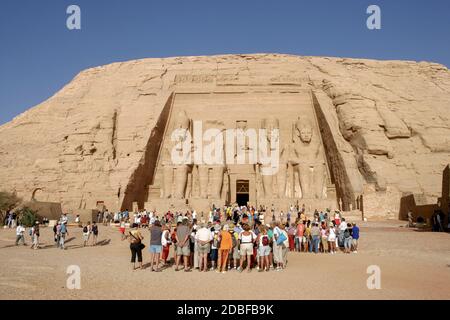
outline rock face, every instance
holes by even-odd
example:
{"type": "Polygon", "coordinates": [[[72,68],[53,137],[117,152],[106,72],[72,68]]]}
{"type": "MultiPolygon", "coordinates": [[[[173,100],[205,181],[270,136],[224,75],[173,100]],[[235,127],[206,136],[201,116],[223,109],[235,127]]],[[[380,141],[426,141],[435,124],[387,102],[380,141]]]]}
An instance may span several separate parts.
{"type": "MultiPolygon", "coordinates": [[[[145,202],[165,196],[159,194],[162,181],[159,156],[165,135],[165,128],[173,108],[196,103],[196,94],[229,94],[242,94],[246,99],[272,102],[272,116],[286,118],[282,111],[298,101],[288,95],[299,95],[299,104],[308,96],[315,114],[329,173],[327,177],[336,190],[336,208],[340,199],[345,210],[363,206],[366,214],[385,214],[398,211],[401,197],[410,194],[420,194],[433,204],[440,195],[443,168],[450,162],[450,71],[445,67],[436,63],[308,57],[273,54],[256,54],[156,59],[147,59],[113,64],[83,71],[50,99],[22,114],[0,128],[0,176],[3,189],[15,192],[28,201],[34,193],[37,200],[63,203],[63,210],[74,212],[81,209],[92,209],[102,202],[111,210],[129,207],[136,201],[141,208],[145,202]],[[286,101],[277,107],[277,100],[286,101]]],[[[210,120],[228,119],[226,114],[216,114],[205,105],[203,110],[210,120]]],[[[257,104],[243,103],[242,115],[250,113],[246,108],[256,108],[257,104]]],[[[292,199],[295,190],[292,184],[292,199]]]]}

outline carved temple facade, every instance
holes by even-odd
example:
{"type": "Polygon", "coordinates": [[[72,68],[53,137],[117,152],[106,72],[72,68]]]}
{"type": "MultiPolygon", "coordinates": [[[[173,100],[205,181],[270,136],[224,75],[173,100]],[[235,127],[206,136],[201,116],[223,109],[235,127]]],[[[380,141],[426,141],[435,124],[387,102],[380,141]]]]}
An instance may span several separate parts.
{"type": "Polygon", "coordinates": [[[158,212],[193,209],[206,212],[213,206],[219,207],[228,204],[250,205],[286,211],[292,205],[306,206],[310,209],[318,208],[343,209],[356,208],[356,197],[349,189],[344,162],[340,158],[329,127],[320,109],[320,105],[313,91],[302,87],[300,83],[290,83],[272,87],[262,87],[235,86],[228,88],[215,87],[207,90],[181,86],[176,88],[168,99],[150,139],[145,156],[122,199],[122,209],[138,209],[157,210],[158,212]],[[216,137],[211,137],[206,144],[203,136],[209,128],[221,136],[219,145],[224,160],[222,164],[193,161],[197,147],[192,140],[201,139],[203,148],[209,143],[214,144],[216,137]],[[257,155],[260,139],[265,140],[267,152],[277,152],[276,168],[270,168],[274,164],[250,160],[257,155]],[[181,164],[175,163],[172,157],[173,150],[179,152],[190,151],[190,158],[181,164]],[[244,140],[238,140],[236,134],[231,141],[225,133],[231,129],[244,135],[244,140]],[[266,132],[265,137],[254,137],[248,133],[252,131],[257,133],[266,132]],[[278,135],[274,138],[270,133],[277,129],[278,135]],[[173,133],[177,130],[184,132],[181,136],[173,133]],[[238,161],[243,154],[246,161],[238,161]]]}

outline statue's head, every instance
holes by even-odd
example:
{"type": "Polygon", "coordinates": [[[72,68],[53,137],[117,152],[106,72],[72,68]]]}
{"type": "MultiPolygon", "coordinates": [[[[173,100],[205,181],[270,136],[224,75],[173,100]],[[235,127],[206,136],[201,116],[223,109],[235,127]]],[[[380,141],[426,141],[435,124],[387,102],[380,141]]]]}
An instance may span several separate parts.
{"type": "Polygon", "coordinates": [[[300,138],[302,142],[306,143],[310,143],[312,138],[312,127],[311,122],[307,119],[298,119],[295,126],[296,128],[296,133],[300,138]]]}
{"type": "Polygon", "coordinates": [[[310,127],[305,127],[300,130],[300,137],[302,141],[302,142],[309,143],[311,141],[312,135],[312,128],[310,127]]]}
{"type": "Polygon", "coordinates": [[[236,125],[237,129],[244,130],[248,129],[247,128],[247,121],[241,120],[242,121],[237,121],[236,125]]]}
{"type": "Polygon", "coordinates": [[[269,131],[275,129],[279,129],[279,121],[277,118],[271,117],[270,118],[264,119],[263,122],[263,126],[265,129],[269,131]]]}
{"type": "Polygon", "coordinates": [[[279,139],[279,121],[277,118],[271,117],[270,118],[264,119],[262,122],[262,128],[266,130],[266,132],[267,138],[270,143],[276,143],[279,139]]]}
{"type": "Polygon", "coordinates": [[[176,114],[175,121],[175,129],[189,129],[190,125],[190,121],[185,111],[180,111],[176,114]]]}

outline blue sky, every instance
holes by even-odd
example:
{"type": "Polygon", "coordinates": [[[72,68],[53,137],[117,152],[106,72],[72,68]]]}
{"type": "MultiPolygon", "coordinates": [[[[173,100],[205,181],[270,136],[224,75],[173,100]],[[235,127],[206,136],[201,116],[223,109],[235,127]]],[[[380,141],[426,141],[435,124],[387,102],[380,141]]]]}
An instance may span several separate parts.
{"type": "Polygon", "coordinates": [[[438,62],[450,67],[450,1],[446,0],[368,0],[180,0],[0,0],[0,124],[9,121],[15,116],[50,97],[67,83],[79,72],[84,69],[113,62],[149,57],[271,52],[303,55],[334,56],[385,59],[399,59],[438,62]],[[66,28],[66,9],[71,3],[81,7],[82,30],[71,31],[66,28]],[[382,15],[382,29],[373,31],[366,28],[366,8],[372,4],[380,5],[382,15]]]}

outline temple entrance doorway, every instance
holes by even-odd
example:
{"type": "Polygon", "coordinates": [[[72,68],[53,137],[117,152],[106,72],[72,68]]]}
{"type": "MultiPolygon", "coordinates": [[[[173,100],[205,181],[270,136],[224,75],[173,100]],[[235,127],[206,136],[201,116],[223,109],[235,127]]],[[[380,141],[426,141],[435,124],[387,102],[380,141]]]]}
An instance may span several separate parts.
{"type": "Polygon", "coordinates": [[[236,183],[236,201],[240,207],[248,204],[249,198],[249,180],[237,180],[236,183]]]}

